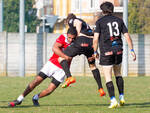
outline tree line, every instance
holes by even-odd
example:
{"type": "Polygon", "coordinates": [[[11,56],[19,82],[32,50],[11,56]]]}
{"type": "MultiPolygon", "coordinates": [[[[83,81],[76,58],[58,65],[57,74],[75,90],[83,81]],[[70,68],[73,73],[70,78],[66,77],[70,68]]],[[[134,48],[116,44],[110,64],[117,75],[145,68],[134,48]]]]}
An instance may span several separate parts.
{"type": "Polygon", "coordinates": [[[129,10],[128,23],[128,28],[130,33],[133,33],[146,34],[150,33],[150,0],[130,0],[129,5],[128,12],[129,10]]]}
{"type": "MultiPolygon", "coordinates": [[[[128,10],[128,28],[130,33],[138,33],[145,34],[150,33],[150,0],[130,0],[128,10]]],[[[4,0],[4,30],[8,32],[19,32],[19,1],[21,0],[4,0]]],[[[27,25],[27,32],[36,32],[36,26],[40,24],[40,22],[36,17],[36,9],[34,9],[32,8],[34,1],[35,0],[25,0],[25,25],[27,25]]]]}
{"type": "MultiPolygon", "coordinates": [[[[20,0],[4,0],[4,4],[3,2],[4,6],[2,7],[4,7],[3,11],[4,21],[4,31],[11,32],[19,32],[19,6],[20,0]]],[[[35,0],[25,0],[25,25],[27,25],[27,32],[36,32],[36,26],[39,25],[40,21],[36,18],[36,9],[34,9],[32,8],[34,1],[35,0]]]]}

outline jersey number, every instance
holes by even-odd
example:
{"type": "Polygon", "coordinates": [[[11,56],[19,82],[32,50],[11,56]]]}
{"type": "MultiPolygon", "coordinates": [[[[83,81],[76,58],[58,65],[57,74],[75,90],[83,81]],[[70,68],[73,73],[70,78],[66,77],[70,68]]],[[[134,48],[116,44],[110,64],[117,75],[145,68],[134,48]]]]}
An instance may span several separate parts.
{"type": "Polygon", "coordinates": [[[120,33],[119,32],[118,23],[116,22],[109,23],[111,22],[107,23],[107,24],[109,28],[110,36],[119,36],[120,33]],[[114,30],[115,30],[115,31],[114,32],[114,30]]]}

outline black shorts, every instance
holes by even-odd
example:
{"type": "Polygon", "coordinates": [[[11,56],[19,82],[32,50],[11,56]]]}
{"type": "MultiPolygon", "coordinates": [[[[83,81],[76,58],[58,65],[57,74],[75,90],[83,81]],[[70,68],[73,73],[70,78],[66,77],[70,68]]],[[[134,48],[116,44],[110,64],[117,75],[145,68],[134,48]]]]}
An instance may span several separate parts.
{"type": "MultiPolygon", "coordinates": [[[[61,82],[60,82],[53,77],[52,76],[52,81],[50,81],[54,84],[55,84],[56,87],[58,87],[61,82]]],[[[48,76],[42,72],[39,72],[38,76],[39,76],[44,79],[46,79],[48,76]]]]}
{"type": "Polygon", "coordinates": [[[118,54],[114,54],[112,55],[104,56],[100,56],[100,65],[117,65],[121,63],[122,63],[122,54],[116,55],[118,54]]]}
{"type": "Polygon", "coordinates": [[[42,72],[39,72],[38,76],[39,76],[44,79],[46,79],[48,76],[42,72]]]}
{"type": "Polygon", "coordinates": [[[92,57],[92,56],[94,52],[92,45],[93,41],[93,39],[92,38],[88,38],[84,36],[81,36],[77,37],[77,38],[71,45],[67,47],[64,51],[65,54],[70,57],[74,57],[78,55],[81,55],[82,54],[86,56],[87,58],[92,57]]]}

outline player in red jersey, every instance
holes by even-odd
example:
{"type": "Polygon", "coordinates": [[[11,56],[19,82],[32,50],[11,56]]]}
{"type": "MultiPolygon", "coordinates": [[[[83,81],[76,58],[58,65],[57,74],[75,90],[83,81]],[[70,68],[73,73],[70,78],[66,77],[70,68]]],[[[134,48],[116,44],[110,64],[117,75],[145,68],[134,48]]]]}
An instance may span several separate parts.
{"type": "Polygon", "coordinates": [[[65,77],[65,73],[62,68],[58,61],[58,58],[61,57],[65,58],[66,59],[70,60],[70,64],[71,62],[70,57],[66,56],[63,52],[63,50],[71,44],[76,37],[77,33],[78,32],[74,29],[69,28],[67,32],[67,34],[63,34],[59,36],[54,44],[52,49],[54,53],[47,63],[44,66],[40,71],[39,73],[32,82],[29,83],[29,84],[22,94],[15,100],[11,102],[10,102],[8,106],[13,107],[17,105],[20,105],[25,97],[37,86],[41,83],[43,83],[41,82],[47,78],[47,77],[52,78],[52,80],[47,89],[44,90],[38,94],[34,95],[32,99],[33,103],[35,106],[39,106],[39,101],[38,103],[39,98],[45,97],[46,96],[50,94],[63,82],[65,77]]]}

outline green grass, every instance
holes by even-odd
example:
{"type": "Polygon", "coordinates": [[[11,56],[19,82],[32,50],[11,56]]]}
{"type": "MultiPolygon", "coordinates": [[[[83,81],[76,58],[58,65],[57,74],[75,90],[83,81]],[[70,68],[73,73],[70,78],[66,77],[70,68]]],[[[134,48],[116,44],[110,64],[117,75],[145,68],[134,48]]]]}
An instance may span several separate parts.
{"type": "MultiPolygon", "coordinates": [[[[7,107],[8,103],[9,102],[17,98],[23,91],[26,87],[29,82],[33,80],[33,77],[26,77],[22,78],[18,77],[0,77],[0,113],[150,113],[150,77],[128,77],[124,78],[125,86],[125,97],[126,103],[124,107],[120,107],[115,109],[108,109],[110,102],[108,94],[104,97],[100,97],[97,90],[97,86],[95,81],[94,81],[93,77],[76,77],[77,81],[73,86],[66,89],[63,89],[60,87],[54,92],[50,95],[39,100],[41,106],[39,107],[34,107],[31,100],[33,95],[39,93],[39,92],[47,87],[51,81],[50,79],[47,79],[30,94],[27,96],[21,105],[16,107],[12,108],[7,107]]],[[[116,98],[118,99],[118,93],[115,82],[115,79],[113,78],[115,89],[116,98]]],[[[104,89],[106,91],[107,91],[105,85],[104,78],[102,78],[104,89]]]]}

